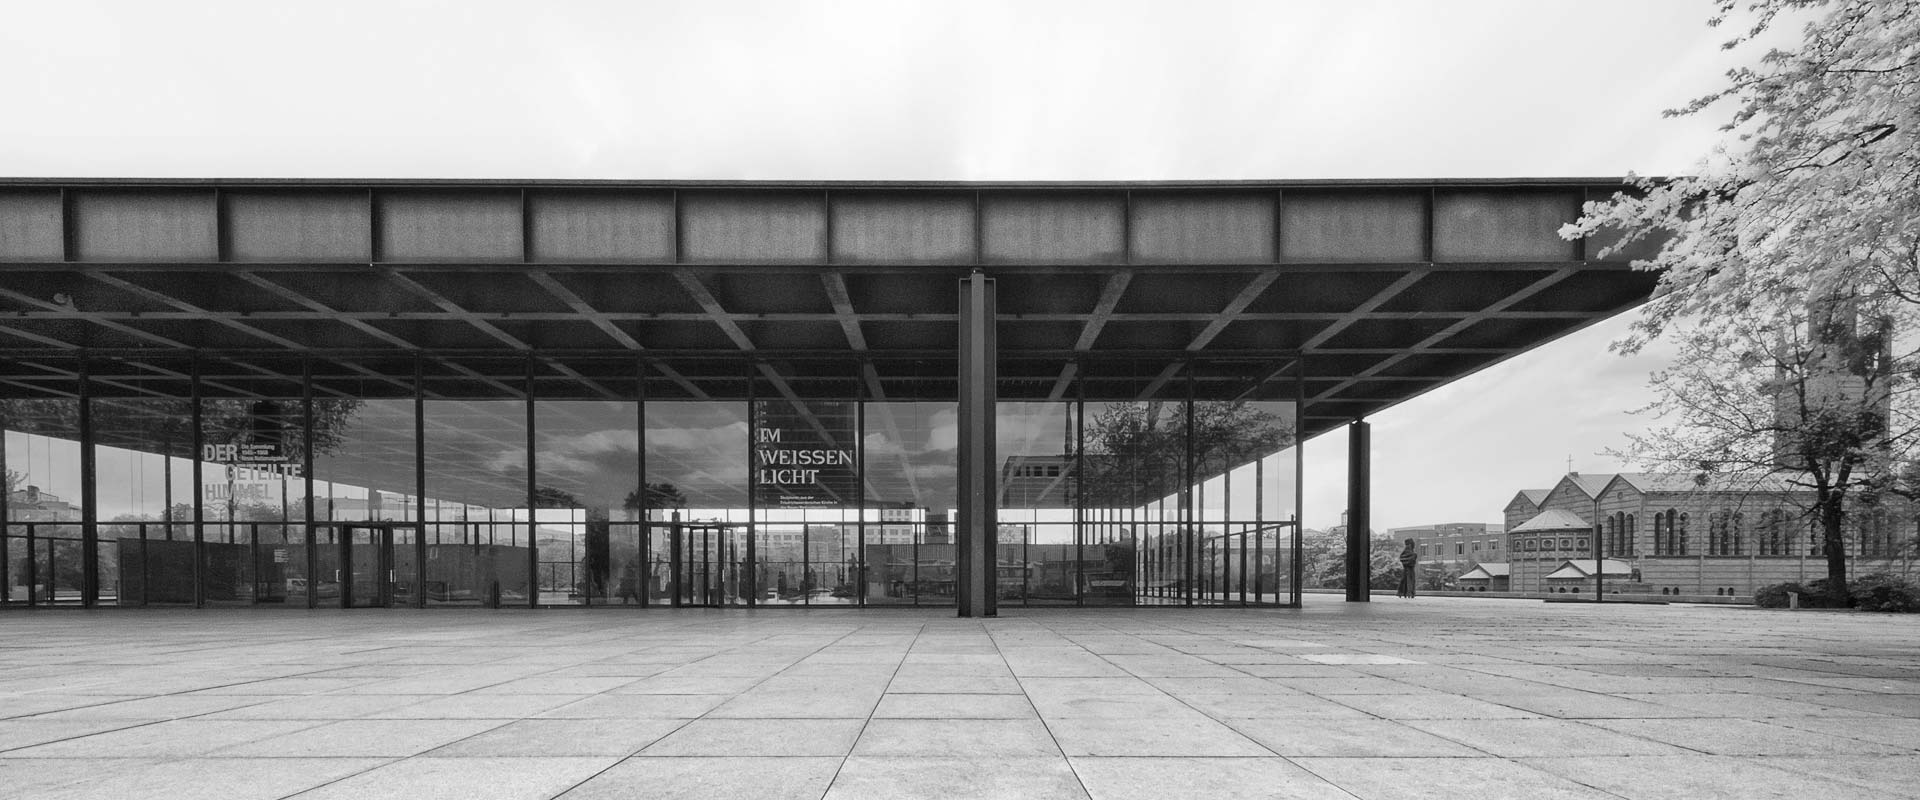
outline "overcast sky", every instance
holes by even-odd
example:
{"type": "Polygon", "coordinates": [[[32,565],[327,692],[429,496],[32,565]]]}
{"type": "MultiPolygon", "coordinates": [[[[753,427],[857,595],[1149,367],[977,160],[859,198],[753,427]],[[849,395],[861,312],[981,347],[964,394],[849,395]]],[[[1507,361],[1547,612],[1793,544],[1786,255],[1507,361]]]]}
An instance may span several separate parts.
{"type": "MultiPolygon", "coordinates": [[[[1727,33],[1707,28],[1708,0],[1456,0],[1425,2],[723,2],[82,2],[10,2],[0,42],[0,176],[419,178],[1113,180],[1620,176],[1688,172],[1717,137],[1710,120],[1662,120],[1660,113],[1714,87],[1733,58],[1717,48],[1727,33]]],[[[1644,379],[1660,358],[1621,359],[1606,352],[1626,321],[1609,321],[1375,417],[1374,528],[1496,520],[1515,490],[1550,486],[1568,467],[1594,473],[1620,467],[1598,453],[1646,422],[1624,413],[1648,401],[1644,379]]],[[[1310,528],[1337,524],[1344,505],[1344,436],[1309,443],[1305,521],[1310,528]]]]}

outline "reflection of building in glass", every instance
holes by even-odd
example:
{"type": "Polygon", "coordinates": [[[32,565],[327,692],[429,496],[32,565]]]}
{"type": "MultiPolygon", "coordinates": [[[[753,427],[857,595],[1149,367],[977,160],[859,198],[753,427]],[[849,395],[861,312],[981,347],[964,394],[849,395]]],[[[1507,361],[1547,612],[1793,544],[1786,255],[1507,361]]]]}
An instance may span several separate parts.
{"type": "Polygon", "coordinates": [[[79,508],[57,496],[41,491],[38,486],[28,485],[21,489],[11,492],[8,499],[9,517],[14,520],[24,522],[78,521],[81,517],[79,508]]]}

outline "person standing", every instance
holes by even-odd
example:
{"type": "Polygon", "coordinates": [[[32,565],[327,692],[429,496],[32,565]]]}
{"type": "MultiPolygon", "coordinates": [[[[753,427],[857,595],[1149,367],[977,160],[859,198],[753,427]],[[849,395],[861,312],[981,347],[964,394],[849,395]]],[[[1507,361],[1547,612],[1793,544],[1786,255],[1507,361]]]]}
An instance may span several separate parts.
{"type": "Polygon", "coordinates": [[[1410,599],[1415,598],[1415,576],[1418,557],[1416,550],[1416,540],[1408,537],[1405,541],[1405,546],[1398,556],[1401,567],[1401,574],[1397,596],[1410,599]]]}

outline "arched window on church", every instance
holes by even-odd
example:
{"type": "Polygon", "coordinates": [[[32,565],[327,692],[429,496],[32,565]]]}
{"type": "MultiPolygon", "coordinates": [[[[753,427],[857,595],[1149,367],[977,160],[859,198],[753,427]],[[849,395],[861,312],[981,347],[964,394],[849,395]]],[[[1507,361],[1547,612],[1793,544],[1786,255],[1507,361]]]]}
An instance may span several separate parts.
{"type": "Polygon", "coordinates": [[[1708,527],[1706,533],[1707,544],[1706,555],[1722,555],[1722,548],[1726,533],[1727,514],[1723,511],[1709,512],[1708,527]]]}
{"type": "Polygon", "coordinates": [[[1729,547],[1725,555],[1740,555],[1743,551],[1744,517],[1742,512],[1733,512],[1729,529],[1729,547]]]}
{"type": "Polygon", "coordinates": [[[1678,515],[1677,525],[1670,520],[1670,536],[1677,546],[1676,554],[1685,556],[1689,553],[1689,514],[1683,512],[1678,515]]]}
{"type": "Polygon", "coordinates": [[[1889,555],[1886,537],[1887,532],[1884,509],[1875,508],[1860,517],[1859,556],[1865,558],[1883,558],[1889,555]]]}
{"type": "Polygon", "coordinates": [[[1636,518],[1635,514],[1626,514],[1624,520],[1622,535],[1622,543],[1621,552],[1628,556],[1636,555],[1636,537],[1637,531],[1636,518]]]}
{"type": "Polygon", "coordinates": [[[1789,527],[1790,521],[1788,514],[1784,509],[1775,509],[1770,512],[1765,534],[1766,540],[1764,554],[1774,556],[1784,556],[1788,554],[1789,527]]]}
{"type": "Polygon", "coordinates": [[[1671,512],[1662,513],[1657,511],[1653,518],[1653,554],[1658,555],[1667,555],[1666,519],[1671,512]]]}

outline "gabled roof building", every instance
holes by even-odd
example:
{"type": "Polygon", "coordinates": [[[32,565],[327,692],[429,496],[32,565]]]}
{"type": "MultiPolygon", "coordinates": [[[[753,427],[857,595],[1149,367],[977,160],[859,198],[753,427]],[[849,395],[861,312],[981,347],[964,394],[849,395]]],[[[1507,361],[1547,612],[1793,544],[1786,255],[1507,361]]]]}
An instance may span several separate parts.
{"type": "MultiPolygon", "coordinates": [[[[1568,474],[1550,488],[1518,491],[1506,506],[1511,588],[1513,592],[1561,594],[1593,590],[1595,539],[1607,565],[1600,579],[1607,593],[1642,593],[1669,596],[1745,597],[1762,585],[1823,578],[1826,568],[1817,535],[1803,511],[1811,502],[1811,493],[1778,476],[1720,476],[1705,480],[1687,475],[1650,473],[1568,474]]],[[[1881,510],[1861,513],[1849,545],[1857,573],[1886,569],[1916,533],[1912,513],[1881,510]]]]}

